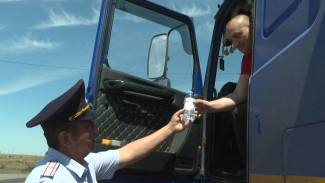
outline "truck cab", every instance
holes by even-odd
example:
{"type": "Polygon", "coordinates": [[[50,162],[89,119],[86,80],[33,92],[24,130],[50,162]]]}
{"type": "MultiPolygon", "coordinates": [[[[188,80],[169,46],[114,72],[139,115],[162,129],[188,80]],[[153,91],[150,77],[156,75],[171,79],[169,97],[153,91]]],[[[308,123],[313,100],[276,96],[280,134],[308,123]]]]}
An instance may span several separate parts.
{"type": "Polygon", "coordinates": [[[240,72],[242,54],[225,38],[225,26],[230,19],[239,13],[246,13],[250,15],[253,25],[253,35],[252,72],[250,77],[247,104],[247,165],[241,165],[234,135],[228,124],[221,124],[220,113],[212,113],[201,115],[185,130],[167,141],[146,158],[117,172],[112,180],[104,180],[108,182],[215,182],[219,183],[248,182],[316,182],[325,179],[323,169],[325,149],[323,144],[325,125],[325,108],[322,104],[325,99],[325,86],[320,79],[324,78],[325,54],[324,49],[325,36],[321,34],[325,28],[325,5],[319,0],[291,0],[287,1],[275,0],[228,0],[223,2],[215,16],[215,22],[204,80],[202,79],[194,26],[191,18],[187,16],[148,1],[140,0],[103,0],[86,97],[93,105],[93,109],[100,115],[95,122],[100,130],[96,139],[96,151],[100,151],[117,148],[151,133],[167,124],[173,113],[182,108],[185,95],[188,91],[192,91],[197,99],[215,100],[223,96],[229,86],[237,82],[240,72]],[[114,140],[119,143],[109,145],[102,144],[102,140],[114,140]],[[230,74],[234,77],[225,77],[230,74]]]}

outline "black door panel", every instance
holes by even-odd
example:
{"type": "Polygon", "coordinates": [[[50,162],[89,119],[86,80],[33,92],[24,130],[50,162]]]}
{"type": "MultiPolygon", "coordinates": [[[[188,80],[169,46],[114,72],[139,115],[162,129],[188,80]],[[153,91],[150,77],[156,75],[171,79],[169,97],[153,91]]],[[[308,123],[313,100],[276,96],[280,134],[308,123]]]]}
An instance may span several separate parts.
{"type": "MultiPolygon", "coordinates": [[[[100,89],[97,95],[96,111],[100,115],[96,123],[100,129],[97,139],[97,143],[100,144],[102,139],[119,140],[127,143],[148,135],[167,124],[174,112],[183,106],[175,104],[169,105],[174,102],[168,100],[163,100],[163,98],[155,96],[155,93],[150,93],[154,91],[158,93],[168,94],[169,98],[174,98],[173,93],[165,89],[157,88],[150,86],[151,82],[117,71],[111,69],[106,66],[103,66],[100,85],[100,89]]],[[[157,151],[167,152],[169,148],[171,139],[161,146],[157,151]]],[[[158,84],[152,83],[153,86],[158,84]]],[[[182,94],[183,97],[186,94],[182,94]]]]}

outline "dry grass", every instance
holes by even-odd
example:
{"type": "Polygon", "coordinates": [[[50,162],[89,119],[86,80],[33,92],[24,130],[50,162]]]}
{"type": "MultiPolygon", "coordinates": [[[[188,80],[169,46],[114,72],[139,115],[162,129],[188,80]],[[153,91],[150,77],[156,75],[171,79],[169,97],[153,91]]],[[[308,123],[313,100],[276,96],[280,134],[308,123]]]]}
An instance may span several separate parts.
{"type": "Polygon", "coordinates": [[[27,174],[31,172],[31,171],[36,165],[43,157],[44,156],[26,155],[18,155],[20,154],[14,155],[4,154],[0,154],[0,174],[27,174]]]}

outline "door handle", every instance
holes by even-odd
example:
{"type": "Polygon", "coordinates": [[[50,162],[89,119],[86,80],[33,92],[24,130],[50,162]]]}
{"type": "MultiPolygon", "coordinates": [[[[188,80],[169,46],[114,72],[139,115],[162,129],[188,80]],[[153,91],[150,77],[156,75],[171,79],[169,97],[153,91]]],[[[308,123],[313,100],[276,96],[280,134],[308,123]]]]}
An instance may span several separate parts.
{"type": "Polygon", "coordinates": [[[151,86],[147,86],[142,84],[134,83],[126,81],[120,80],[105,80],[104,83],[104,88],[109,91],[116,91],[129,92],[133,92],[134,95],[138,95],[136,94],[142,95],[144,94],[148,96],[152,96],[154,98],[159,99],[157,100],[162,99],[169,102],[172,102],[174,99],[173,93],[167,90],[162,89],[153,87],[151,86]]]}

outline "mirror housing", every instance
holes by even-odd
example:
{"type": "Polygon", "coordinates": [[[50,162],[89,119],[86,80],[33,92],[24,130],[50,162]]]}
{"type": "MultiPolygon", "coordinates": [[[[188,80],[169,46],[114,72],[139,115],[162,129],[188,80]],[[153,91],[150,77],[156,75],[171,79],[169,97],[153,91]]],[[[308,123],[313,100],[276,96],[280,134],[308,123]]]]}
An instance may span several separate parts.
{"type": "Polygon", "coordinates": [[[168,52],[168,35],[166,34],[158,34],[153,37],[150,44],[148,59],[147,66],[147,77],[150,79],[166,78],[166,64],[168,52]]]}
{"type": "Polygon", "coordinates": [[[163,86],[171,88],[169,87],[171,86],[170,79],[168,78],[159,78],[161,79],[157,79],[152,82],[159,84],[163,86]]]}

